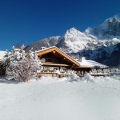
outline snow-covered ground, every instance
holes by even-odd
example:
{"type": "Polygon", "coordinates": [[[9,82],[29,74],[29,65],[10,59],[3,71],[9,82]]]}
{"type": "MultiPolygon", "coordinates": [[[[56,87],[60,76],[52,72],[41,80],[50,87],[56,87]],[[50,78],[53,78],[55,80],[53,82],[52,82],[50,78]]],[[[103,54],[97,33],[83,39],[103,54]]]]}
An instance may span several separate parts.
{"type": "Polygon", "coordinates": [[[8,82],[2,78],[0,78],[0,120],[120,120],[120,76],[102,77],[98,77],[84,76],[86,77],[80,79],[75,76],[71,77],[73,78],[61,78],[63,79],[55,78],[44,78],[44,77],[36,81],[34,80],[24,83],[20,83],[9,81],[8,82]]]}

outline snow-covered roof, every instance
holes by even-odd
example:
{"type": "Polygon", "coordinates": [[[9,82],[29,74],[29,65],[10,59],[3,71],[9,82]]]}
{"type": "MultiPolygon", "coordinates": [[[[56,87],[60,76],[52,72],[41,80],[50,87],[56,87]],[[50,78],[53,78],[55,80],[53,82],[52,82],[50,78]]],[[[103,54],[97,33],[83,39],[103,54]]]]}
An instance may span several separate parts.
{"type": "Polygon", "coordinates": [[[61,50],[55,46],[51,46],[53,47],[45,48],[44,48],[40,50],[36,51],[36,53],[46,50],[53,48],[56,48],[68,56],[75,61],[80,64],[80,67],[85,68],[91,68],[98,67],[103,68],[107,68],[108,66],[102,64],[92,60],[87,60],[83,57],[82,57],[78,60],[79,59],[76,60],[74,59],[70,56],[65,53],[61,50]]]}
{"type": "Polygon", "coordinates": [[[87,67],[93,68],[97,67],[100,68],[98,67],[102,68],[106,68],[109,67],[105,65],[92,60],[86,60],[84,57],[80,59],[77,59],[77,62],[81,65],[79,66],[84,68],[87,67]]]}
{"type": "MultiPolygon", "coordinates": [[[[79,65],[79,63],[77,61],[67,54],[60,49],[55,46],[51,46],[53,47],[45,48],[45,47],[42,49],[34,52],[36,52],[37,53],[51,49],[52,49],[59,52],[60,53],[64,56],[66,56],[66,59],[67,57],[70,61],[74,62],[78,67],[79,65]]],[[[49,50],[48,52],[50,52],[49,50]]]]}
{"type": "Polygon", "coordinates": [[[0,60],[2,60],[6,52],[7,51],[0,51],[0,60]]]}
{"type": "Polygon", "coordinates": [[[48,47],[48,48],[45,47],[41,47],[42,49],[34,52],[37,52],[35,53],[39,52],[50,49],[51,48],[53,48],[57,46],[53,46],[52,47],[48,47]]]}
{"type": "Polygon", "coordinates": [[[39,52],[53,48],[56,48],[62,52],[66,55],[68,56],[75,61],[76,60],[64,52],[60,49],[55,46],[52,46],[48,48],[42,47],[42,49],[34,52],[37,52],[35,53],[39,52]]]}

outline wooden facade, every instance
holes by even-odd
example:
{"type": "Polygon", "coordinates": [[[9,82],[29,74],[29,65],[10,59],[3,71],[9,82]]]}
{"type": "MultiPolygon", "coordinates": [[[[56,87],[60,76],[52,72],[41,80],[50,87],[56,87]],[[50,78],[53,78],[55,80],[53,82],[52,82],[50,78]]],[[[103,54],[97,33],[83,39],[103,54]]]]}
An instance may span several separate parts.
{"type": "Polygon", "coordinates": [[[74,70],[75,67],[79,67],[81,65],[71,57],[66,54],[57,48],[56,47],[52,47],[50,48],[44,48],[41,50],[36,52],[39,58],[40,59],[43,66],[43,70],[38,74],[42,76],[42,75],[46,76],[55,77],[60,77],[60,78],[64,76],[68,76],[73,75],[69,73],[71,72],[68,73],[68,71],[70,71],[74,70]],[[57,72],[60,71],[60,73],[57,72]]]}

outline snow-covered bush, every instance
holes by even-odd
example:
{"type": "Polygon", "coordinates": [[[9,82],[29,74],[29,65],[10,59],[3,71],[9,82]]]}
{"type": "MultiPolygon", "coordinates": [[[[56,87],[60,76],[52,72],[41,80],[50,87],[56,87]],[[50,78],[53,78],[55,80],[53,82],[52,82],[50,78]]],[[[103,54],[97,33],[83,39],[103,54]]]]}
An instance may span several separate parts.
{"type": "Polygon", "coordinates": [[[2,62],[3,65],[5,70],[6,70],[6,76],[9,78],[13,79],[17,81],[25,81],[23,82],[30,80],[31,78],[35,78],[37,76],[37,72],[40,72],[42,70],[42,66],[40,60],[39,60],[37,55],[34,51],[33,53],[30,49],[28,53],[25,53],[24,49],[24,45],[22,45],[20,49],[15,49],[15,47],[13,47],[13,48],[9,53],[8,51],[4,58],[2,62]]]}
{"type": "Polygon", "coordinates": [[[80,81],[80,77],[73,73],[71,77],[70,75],[67,79],[66,77],[67,81],[72,82],[76,82],[80,81]]]}
{"type": "Polygon", "coordinates": [[[84,77],[85,80],[89,81],[93,79],[93,77],[88,73],[86,73],[84,77]]]}

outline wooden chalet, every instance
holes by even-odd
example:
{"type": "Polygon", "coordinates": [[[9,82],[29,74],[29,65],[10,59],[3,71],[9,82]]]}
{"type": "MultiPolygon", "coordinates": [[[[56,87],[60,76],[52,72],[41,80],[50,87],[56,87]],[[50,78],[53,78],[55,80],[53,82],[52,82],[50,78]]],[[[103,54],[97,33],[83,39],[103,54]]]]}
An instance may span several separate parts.
{"type": "Polygon", "coordinates": [[[54,47],[46,48],[42,47],[42,49],[38,51],[36,51],[37,54],[39,58],[40,59],[43,66],[43,70],[40,73],[40,75],[42,75],[54,77],[60,77],[72,75],[73,74],[70,74],[75,67],[80,67],[80,65],[76,60],[69,56],[59,49],[57,47],[53,46],[54,47]]]}

